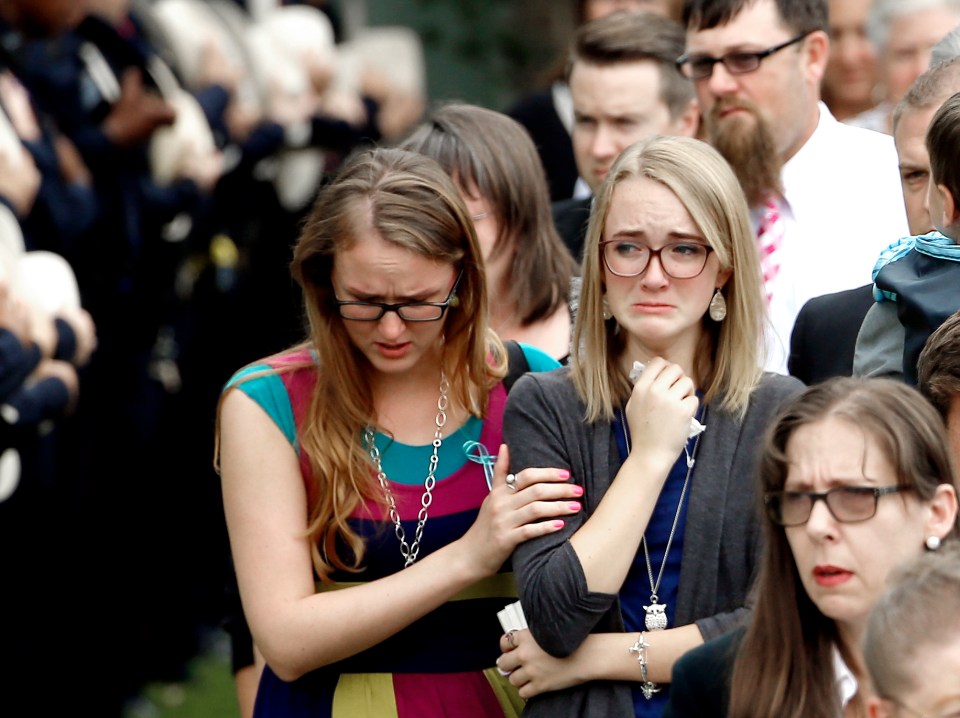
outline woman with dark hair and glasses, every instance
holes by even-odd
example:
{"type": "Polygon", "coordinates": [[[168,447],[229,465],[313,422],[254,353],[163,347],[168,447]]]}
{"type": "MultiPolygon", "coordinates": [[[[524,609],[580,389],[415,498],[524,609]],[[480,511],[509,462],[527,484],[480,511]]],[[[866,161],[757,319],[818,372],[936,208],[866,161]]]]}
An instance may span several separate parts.
{"type": "Polygon", "coordinates": [[[759,556],[759,523],[753,511],[753,464],[760,437],[783,400],[803,388],[796,379],[761,372],[763,301],[758,257],[743,194],[729,166],[709,144],[687,138],[660,137],[626,148],[612,167],[595,200],[585,244],[580,308],[576,318],[571,367],[521,378],[512,391],[503,422],[513,470],[544,465],[567,469],[584,488],[584,509],[559,532],[520,544],[513,559],[529,629],[502,638],[499,666],[527,698],[530,716],[659,716],[667,697],[672,663],[683,651],[739,625],[759,556]],[[634,384],[636,362],[645,366],[634,384]]]}
{"type": "MultiPolygon", "coordinates": [[[[580,489],[564,470],[531,468],[508,475],[501,425],[505,398],[505,350],[487,323],[487,293],[480,248],[471,218],[452,180],[433,159],[399,149],[375,149],[356,155],[321,193],[296,245],[292,270],[303,291],[310,336],[301,345],[238,372],[224,393],[219,412],[219,456],[225,513],[243,609],[264,665],[253,714],[258,718],[449,716],[452,703],[465,715],[493,718],[517,715],[523,703],[494,667],[500,630],[496,613],[517,597],[508,559],[517,543],[558,530],[579,510],[580,489]]],[[[525,347],[528,365],[559,365],[542,353],[525,347]]]]}
{"type": "Polygon", "coordinates": [[[676,664],[671,702],[665,715],[673,718],[703,716],[810,718],[865,717],[871,690],[864,666],[862,644],[870,611],[881,596],[893,568],[960,535],[957,518],[957,496],[945,429],[936,411],[916,390],[894,380],[839,378],[813,386],[784,408],[766,437],[758,465],[766,545],[750,625],[689,652],[676,664]]]}

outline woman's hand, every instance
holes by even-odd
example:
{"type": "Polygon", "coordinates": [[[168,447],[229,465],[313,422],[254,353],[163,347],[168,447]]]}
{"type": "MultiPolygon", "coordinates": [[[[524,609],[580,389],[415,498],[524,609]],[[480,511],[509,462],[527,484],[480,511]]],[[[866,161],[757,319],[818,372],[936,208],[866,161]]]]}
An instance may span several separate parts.
{"type": "Polygon", "coordinates": [[[687,440],[691,417],[695,416],[699,403],[692,379],[685,374],[679,365],[668,362],[661,358],[654,358],[646,366],[635,384],[625,412],[631,435],[631,455],[661,458],[668,467],[675,462],[687,440]]]}
{"type": "Polygon", "coordinates": [[[477,519],[461,540],[470,547],[468,554],[477,564],[482,576],[493,575],[504,563],[517,545],[532,538],[556,532],[564,527],[563,517],[577,513],[581,508],[582,487],[569,483],[570,474],[567,470],[551,468],[529,468],[519,472],[508,482],[509,453],[506,445],[501,445],[495,466],[491,492],[482,504],[477,519]]]}
{"type": "Polygon", "coordinates": [[[507,632],[500,638],[500,648],[502,655],[496,660],[496,666],[518,690],[520,697],[528,699],[545,692],[555,691],[584,683],[590,679],[579,669],[577,650],[567,658],[559,659],[547,654],[537,643],[528,629],[507,632]]]}

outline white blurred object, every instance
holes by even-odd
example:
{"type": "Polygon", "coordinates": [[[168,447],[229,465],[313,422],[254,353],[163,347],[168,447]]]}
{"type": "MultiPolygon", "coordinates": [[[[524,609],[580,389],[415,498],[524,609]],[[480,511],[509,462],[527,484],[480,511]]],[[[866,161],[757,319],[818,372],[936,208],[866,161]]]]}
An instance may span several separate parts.
{"type": "Polygon", "coordinates": [[[310,6],[295,5],[278,8],[262,17],[254,26],[274,41],[277,50],[294,58],[319,63],[332,68],[336,63],[338,54],[335,42],[334,31],[329,19],[324,13],[310,6]]]}
{"type": "Polygon", "coordinates": [[[12,211],[6,204],[0,203],[0,278],[9,282],[15,282],[16,267],[25,250],[23,235],[18,221],[12,211]]]}
{"type": "Polygon", "coordinates": [[[61,308],[81,308],[80,295],[75,273],[67,261],[58,254],[44,250],[26,251],[20,226],[16,218],[6,205],[0,203],[0,279],[6,280],[14,293],[21,298],[34,310],[56,315],[61,308]]]}
{"type": "Polygon", "coordinates": [[[7,448],[0,456],[0,502],[4,501],[12,495],[20,483],[21,469],[20,455],[15,448],[7,448]]]}
{"type": "Polygon", "coordinates": [[[66,260],[56,253],[40,250],[25,252],[18,262],[15,284],[24,299],[33,307],[53,315],[66,308],[80,309],[81,303],[79,290],[74,272],[66,260]]]}
{"type": "Polygon", "coordinates": [[[418,34],[410,28],[401,26],[362,28],[353,38],[339,45],[340,69],[337,80],[353,90],[362,89],[364,73],[372,70],[382,75],[393,90],[425,97],[426,73],[422,43],[418,34]]]}
{"type": "Polygon", "coordinates": [[[508,632],[512,630],[520,630],[528,628],[528,626],[520,601],[516,601],[498,612],[497,615],[504,632],[508,632]]]}
{"type": "Polygon", "coordinates": [[[185,89],[195,91],[203,87],[206,75],[204,60],[211,47],[233,69],[240,80],[236,90],[241,101],[260,106],[262,101],[250,76],[248,50],[245,45],[245,30],[249,20],[233,2],[220,3],[215,0],[157,0],[152,5],[152,17],[163,36],[173,55],[176,68],[185,85],[185,89]]]}
{"type": "Polygon", "coordinates": [[[167,185],[179,177],[186,176],[185,165],[199,158],[207,158],[219,152],[211,127],[203,110],[193,95],[178,87],[172,87],[164,93],[164,99],[174,108],[176,115],[175,121],[170,125],[157,128],[151,136],[149,148],[149,160],[154,181],[161,186],[167,185]]]}
{"type": "MultiPolygon", "coordinates": [[[[284,6],[263,15],[260,20],[249,28],[247,36],[252,65],[261,95],[267,98],[267,113],[275,121],[288,127],[309,123],[311,117],[321,109],[324,88],[336,71],[338,55],[331,22],[321,11],[308,6],[284,6]]],[[[290,211],[302,210],[314,198],[322,180],[327,153],[313,147],[286,149],[276,160],[273,181],[280,204],[290,211]]]]}
{"type": "Polygon", "coordinates": [[[184,163],[193,158],[211,155],[217,151],[210,126],[199,104],[192,95],[178,87],[166,93],[164,99],[173,106],[176,112],[176,119],[172,125],[158,128],[151,136],[148,151],[149,161],[154,182],[161,186],[167,186],[183,174],[184,163]]]}

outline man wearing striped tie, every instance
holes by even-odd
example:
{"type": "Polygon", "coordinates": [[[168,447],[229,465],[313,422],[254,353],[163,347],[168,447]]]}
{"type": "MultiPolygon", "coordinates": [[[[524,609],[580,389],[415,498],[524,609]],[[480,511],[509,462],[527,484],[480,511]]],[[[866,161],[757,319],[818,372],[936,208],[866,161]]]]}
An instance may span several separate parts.
{"type": "Polygon", "coordinates": [[[820,84],[829,55],[827,0],[685,0],[683,20],[687,31],[686,53],[677,61],[682,71],[693,80],[704,118],[706,138],[726,157],[737,174],[753,212],[772,326],[767,338],[767,369],[787,374],[788,342],[798,311],[809,298],[867,284],[878,251],[902,235],[907,228],[893,142],[889,136],[840,124],[820,100],[820,84]]]}

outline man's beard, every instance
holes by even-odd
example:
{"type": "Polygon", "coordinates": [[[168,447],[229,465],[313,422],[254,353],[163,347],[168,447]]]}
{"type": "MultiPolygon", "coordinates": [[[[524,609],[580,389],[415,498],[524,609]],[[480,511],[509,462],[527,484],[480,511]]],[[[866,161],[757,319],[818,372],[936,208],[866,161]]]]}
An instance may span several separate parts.
{"type": "Polygon", "coordinates": [[[755,105],[744,100],[722,98],[708,111],[706,118],[707,139],[730,164],[740,183],[750,207],[761,205],[774,193],[782,194],[780,174],[782,167],[782,160],[769,124],[759,112],[755,105]],[[732,108],[747,110],[726,118],[721,118],[720,114],[732,108]]]}

